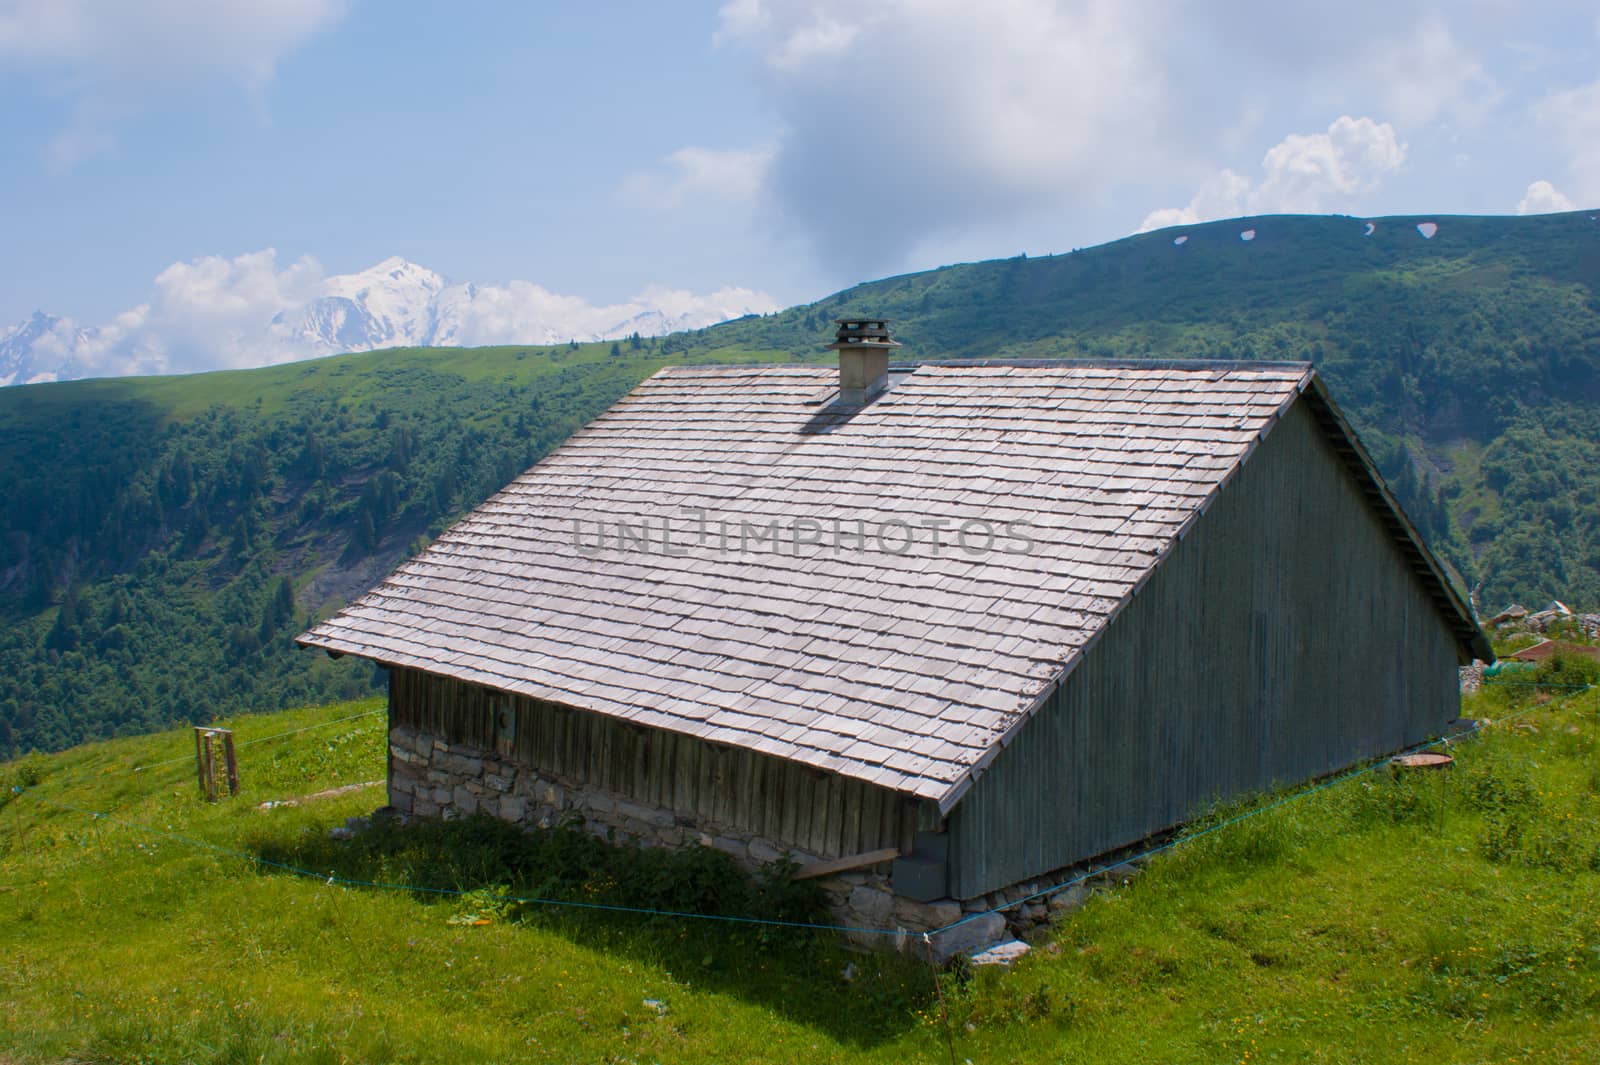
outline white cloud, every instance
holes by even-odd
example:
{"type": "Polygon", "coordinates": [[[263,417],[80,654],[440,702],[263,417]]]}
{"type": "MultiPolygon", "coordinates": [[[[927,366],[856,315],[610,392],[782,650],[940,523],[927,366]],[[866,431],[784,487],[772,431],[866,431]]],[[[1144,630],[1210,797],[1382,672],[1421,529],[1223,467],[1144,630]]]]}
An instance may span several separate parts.
{"type": "Polygon", "coordinates": [[[130,3],[125,0],[0,0],[0,63],[37,72],[71,100],[72,119],[46,149],[49,160],[63,167],[108,149],[113,141],[111,129],[121,120],[160,97],[214,82],[232,83],[251,93],[262,91],[281,59],[303,42],[337,22],[345,12],[345,0],[163,0],[159,3],[130,3]]]}
{"type": "Polygon", "coordinates": [[[308,256],[279,269],[275,250],[270,249],[229,258],[213,256],[172,264],[156,276],[149,299],[96,329],[89,329],[74,353],[77,362],[97,374],[158,373],[263,365],[304,355],[276,344],[265,328],[274,315],[293,309],[318,295],[324,282],[322,267],[308,256]]]}
{"type": "Polygon", "coordinates": [[[738,0],[723,7],[716,40],[753,58],[758,83],[779,116],[781,128],[771,163],[770,189],[775,207],[801,228],[835,269],[853,274],[898,263],[910,248],[929,237],[1055,205],[1151,158],[1164,101],[1162,67],[1150,48],[1144,0],[1116,4],[1105,0],[995,0],[979,5],[960,0],[768,0],[738,0]]]}
{"type": "Polygon", "coordinates": [[[745,288],[724,288],[708,295],[652,286],[624,303],[597,306],[579,297],[557,294],[529,281],[513,281],[501,286],[452,286],[441,295],[438,310],[441,326],[432,343],[471,345],[561,342],[570,339],[613,339],[635,331],[648,336],[686,328],[694,328],[750,313],[766,313],[779,308],[771,296],[745,288]]]}
{"type": "Polygon", "coordinates": [[[809,63],[824,61],[845,54],[861,33],[861,25],[842,22],[823,12],[818,12],[810,23],[792,30],[768,56],[768,62],[777,69],[785,71],[798,71],[809,63]]]}
{"type": "Polygon", "coordinates": [[[1566,151],[1570,185],[1583,202],[1600,202],[1600,80],[1585,86],[1552,94],[1534,106],[1534,115],[1541,126],[1550,131],[1566,151]]]}
{"type": "Polygon", "coordinates": [[[1381,90],[1385,111],[1404,127],[1418,126],[1445,115],[1466,126],[1476,125],[1504,96],[1502,89],[1438,15],[1425,17],[1402,38],[1375,44],[1367,66],[1381,90]]]}
{"type": "Polygon", "coordinates": [[[1254,213],[1318,213],[1350,205],[1377,188],[1383,176],[1404,164],[1407,150],[1390,124],[1342,115],[1321,134],[1291,134],[1266,152],[1262,161],[1262,176],[1258,185],[1226,168],[1205,182],[1187,207],[1158,209],[1147,214],[1139,231],[1254,213]]]}
{"type": "Polygon", "coordinates": [[[414,345],[540,344],[624,337],[636,331],[648,336],[779,309],[766,293],[731,286],[709,294],[652,286],[623,303],[599,305],[519,279],[500,285],[447,284],[439,275],[395,257],[355,274],[326,276],[319,262],[307,256],[280,267],[276,251],[271,248],[230,258],[213,256],[172,264],[156,276],[149,299],[97,328],[82,329],[74,320],[62,319],[31,343],[32,362],[47,369],[69,364],[80,374],[110,376],[135,373],[165,373],[258,366],[347,351],[414,345]]]}
{"type": "Polygon", "coordinates": [[[1262,164],[1266,176],[1250,198],[1252,211],[1315,212],[1326,210],[1331,203],[1345,202],[1375,189],[1384,174],[1401,166],[1407,154],[1392,125],[1367,118],[1339,117],[1325,133],[1306,135],[1291,134],[1267,152],[1262,164]]]}
{"type": "Polygon", "coordinates": [[[316,261],[306,256],[279,271],[275,251],[271,248],[230,259],[212,256],[170,265],[155,278],[157,304],[164,316],[174,320],[206,323],[260,320],[314,296],[322,279],[322,269],[316,261]]]}
{"type": "Polygon", "coordinates": [[[769,148],[743,149],[716,149],[688,146],[669,153],[657,170],[635,173],[625,177],[618,189],[619,198],[628,205],[656,209],[675,209],[689,201],[704,198],[722,206],[752,202],[764,188],[774,152],[769,148]]]}
{"type": "Polygon", "coordinates": [[[1141,232],[1177,225],[1192,224],[1213,219],[1238,216],[1248,212],[1247,204],[1251,186],[1250,180],[1230,170],[1224,169],[1206,181],[1187,206],[1180,208],[1166,208],[1152,211],[1138,227],[1141,232]]]}
{"type": "Polygon", "coordinates": [[[1516,214],[1521,215],[1568,212],[1576,209],[1576,205],[1548,181],[1540,180],[1530,184],[1516,208],[1516,214]]]}

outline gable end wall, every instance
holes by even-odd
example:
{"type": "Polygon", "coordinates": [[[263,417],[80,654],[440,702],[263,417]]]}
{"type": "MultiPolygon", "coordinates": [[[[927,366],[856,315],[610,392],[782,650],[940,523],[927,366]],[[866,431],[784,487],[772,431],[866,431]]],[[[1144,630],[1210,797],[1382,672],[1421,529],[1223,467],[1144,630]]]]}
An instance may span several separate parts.
{"type": "Polygon", "coordinates": [[[1329,446],[1303,400],[1295,404],[1057,692],[976,783],[949,818],[951,894],[968,899],[1102,854],[1179,824],[1218,798],[1310,779],[1439,734],[1459,713],[1456,640],[1424,586],[1371,510],[1352,473],[1329,446]]]}

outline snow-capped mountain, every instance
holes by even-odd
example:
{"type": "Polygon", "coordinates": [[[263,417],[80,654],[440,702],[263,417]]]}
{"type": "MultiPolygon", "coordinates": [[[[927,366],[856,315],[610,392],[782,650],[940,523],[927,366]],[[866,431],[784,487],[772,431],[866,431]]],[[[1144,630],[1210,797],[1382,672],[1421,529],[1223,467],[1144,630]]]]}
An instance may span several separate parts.
{"type": "Polygon", "coordinates": [[[452,284],[433,271],[395,256],[357,273],[320,277],[315,263],[305,259],[279,272],[272,251],[231,259],[210,259],[175,265],[158,276],[154,298],[98,328],[80,328],[74,321],[41,313],[0,334],[0,385],[81,377],[263,365],[316,356],[402,346],[539,345],[660,335],[778,309],[771,297],[747,289],[729,288],[707,295],[652,287],[625,303],[600,306],[520,280],[500,285],[452,284]]]}
{"type": "Polygon", "coordinates": [[[72,379],[83,375],[73,356],[86,340],[84,331],[59,318],[36,311],[28,320],[0,332],[0,386],[72,379]]]}
{"type": "Polygon", "coordinates": [[[322,284],[323,294],[301,307],[275,314],[268,328],[270,333],[294,347],[309,345],[323,354],[437,343],[435,302],[447,287],[444,279],[432,271],[392,256],[363,272],[329,277],[322,284]]]}

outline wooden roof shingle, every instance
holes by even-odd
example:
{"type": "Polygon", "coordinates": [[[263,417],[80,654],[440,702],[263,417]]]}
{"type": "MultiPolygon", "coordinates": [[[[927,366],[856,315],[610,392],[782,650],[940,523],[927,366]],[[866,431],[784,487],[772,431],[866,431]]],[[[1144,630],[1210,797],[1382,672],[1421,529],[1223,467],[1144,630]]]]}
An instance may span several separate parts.
{"type": "Polygon", "coordinates": [[[951,805],[998,746],[1038,705],[1284,411],[1315,379],[1305,364],[924,364],[896,375],[894,387],[858,410],[828,404],[838,375],[834,367],[673,367],[659,372],[454,526],[378,586],[299,638],[301,644],[412,668],[771,754],[951,805]]]}

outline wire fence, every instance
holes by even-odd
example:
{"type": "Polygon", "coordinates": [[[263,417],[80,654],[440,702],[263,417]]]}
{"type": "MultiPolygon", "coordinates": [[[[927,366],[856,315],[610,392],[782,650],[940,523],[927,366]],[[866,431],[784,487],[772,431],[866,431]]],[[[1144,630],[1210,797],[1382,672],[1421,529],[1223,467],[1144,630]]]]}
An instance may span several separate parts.
{"type": "MultiPolygon", "coordinates": [[[[629,914],[646,917],[779,927],[792,929],[926,941],[983,918],[1050,898],[1103,874],[1104,870],[1089,868],[1024,897],[993,907],[969,913],[938,928],[914,931],[903,928],[875,928],[819,922],[799,922],[739,915],[712,914],[534,896],[498,895],[500,902],[545,907],[629,914]]],[[[344,877],[269,859],[249,852],[174,833],[145,823],[39,795],[37,801],[56,808],[145,833],[186,846],[245,861],[251,865],[334,886],[463,898],[476,894],[478,889],[445,888],[344,877]]],[[[1310,784],[1231,816],[1122,858],[1118,864],[1137,864],[1387,767],[1394,755],[1388,756],[1310,784]]],[[[1566,692],[1542,703],[1528,705],[1482,726],[1476,722],[1447,735],[1412,746],[1396,754],[1412,754],[1455,743],[1491,728],[1507,725],[1536,710],[1542,711],[1592,689],[1593,685],[1559,685],[1566,692]]],[[[383,713],[382,708],[250,740],[258,744],[383,713]]],[[[133,768],[140,771],[183,760],[187,757],[133,768]]],[[[12,789],[32,793],[35,789],[12,789]]]]}
{"type": "MultiPolygon", "coordinates": [[[[242,739],[236,742],[236,748],[273,741],[311,731],[318,730],[339,724],[387,713],[387,709],[381,707],[373,710],[316,723],[266,736],[242,739]]],[[[128,772],[143,772],[190,760],[193,756],[187,753],[173,758],[132,767],[128,772]]]]}
{"type": "MultiPolygon", "coordinates": [[[[84,772],[54,783],[60,788],[74,787],[93,780],[104,780],[110,777],[147,772],[183,763],[193,763],[195,755],[192,751],[170,758],[126,767],[84,772]]],[[[267,743],[293,736],[388,713],[386,707],[379,707],[372,710],[327,720],[263,736],[236,739],[235,747],[240,748],[267,743]]]]}

